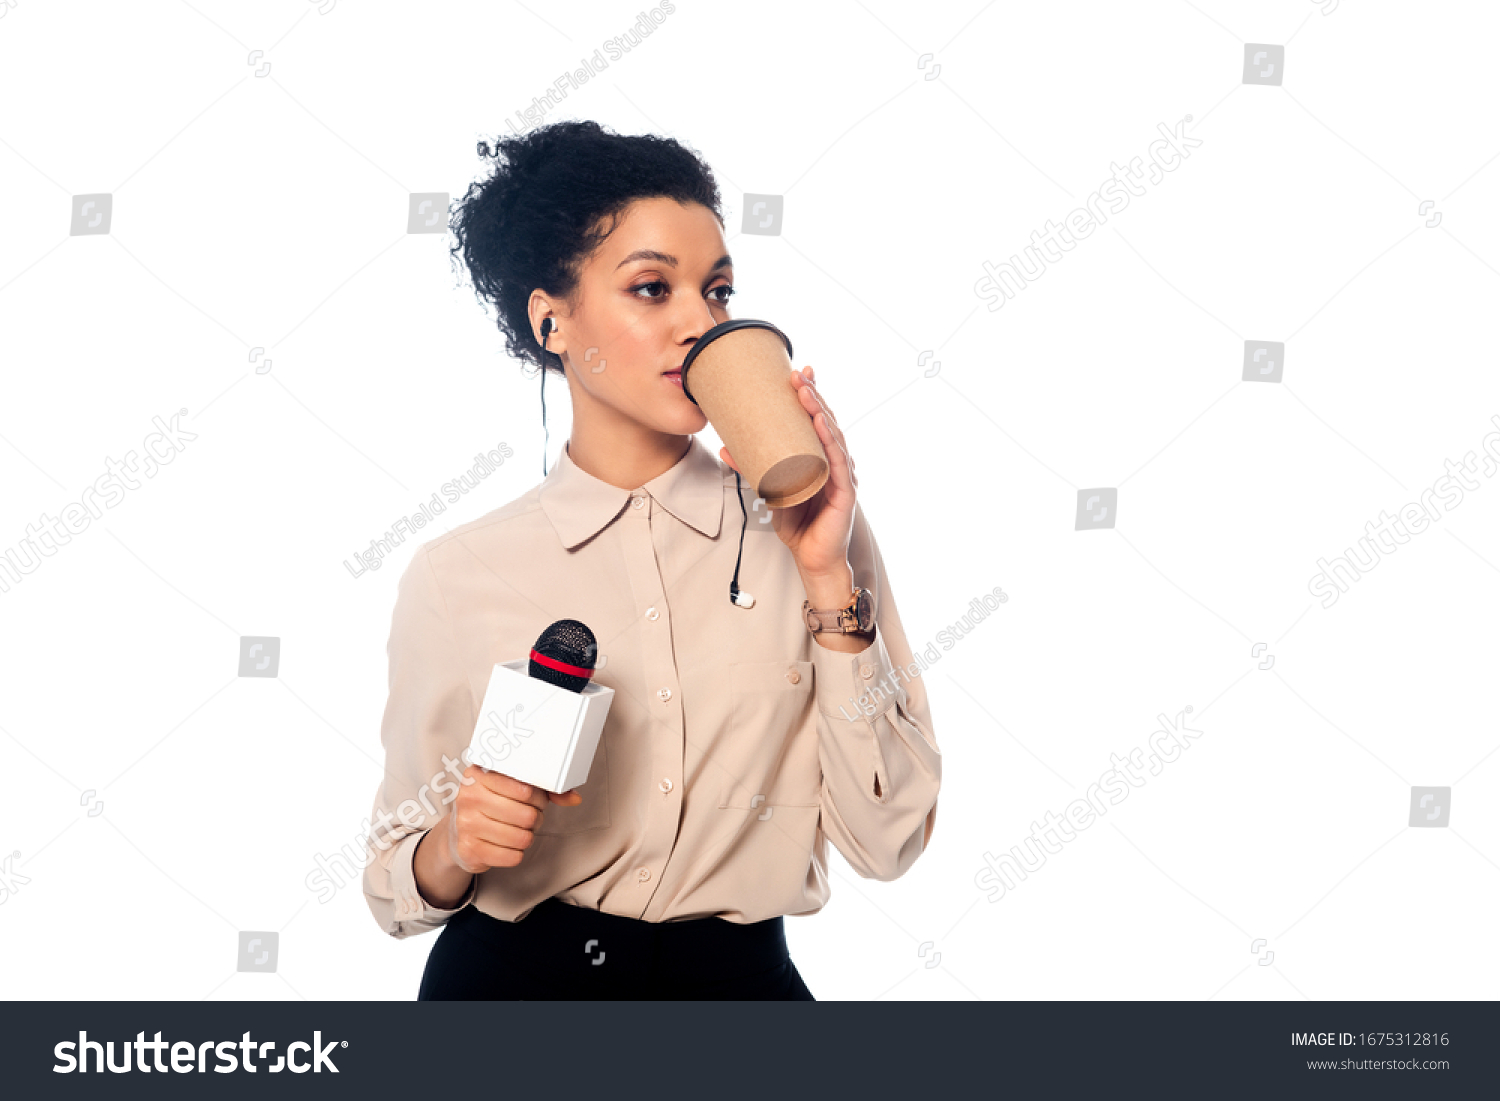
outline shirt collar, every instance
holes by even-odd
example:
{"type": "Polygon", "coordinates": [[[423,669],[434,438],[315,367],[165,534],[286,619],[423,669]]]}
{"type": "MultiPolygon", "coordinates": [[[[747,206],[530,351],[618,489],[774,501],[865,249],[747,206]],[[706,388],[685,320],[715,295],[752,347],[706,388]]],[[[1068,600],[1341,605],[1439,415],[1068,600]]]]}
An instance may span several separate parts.
{"type": "MultiPolygon", "coordinates": [[[[566,444],[558,460],[539,488],[539,502],[564,545],[569,550],[597,534],[625,509],[633,492],[607,483],[582,470],[572,461],[566,444]]],[[[710,538],[717,538],[721,528],[724,504],[724,466],[692,435],[687,453],[671,468],[647,482],[641,488],[679,520],[710,538]]]]}

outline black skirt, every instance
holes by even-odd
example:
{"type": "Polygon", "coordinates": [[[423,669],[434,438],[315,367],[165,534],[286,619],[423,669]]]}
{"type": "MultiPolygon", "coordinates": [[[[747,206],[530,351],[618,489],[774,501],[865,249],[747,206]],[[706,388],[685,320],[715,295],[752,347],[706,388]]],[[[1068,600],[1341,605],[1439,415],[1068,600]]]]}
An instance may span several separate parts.
{"type": "Polygon", "coordinates": [[[417,1000],[814,1000],[789,957],[782,916],[744,925],[714,917],[672,922],[647,922],[579,907],[549,897],[518,922],[498,920],[469,905],[448,920],[428,956],[417,1000]]]}

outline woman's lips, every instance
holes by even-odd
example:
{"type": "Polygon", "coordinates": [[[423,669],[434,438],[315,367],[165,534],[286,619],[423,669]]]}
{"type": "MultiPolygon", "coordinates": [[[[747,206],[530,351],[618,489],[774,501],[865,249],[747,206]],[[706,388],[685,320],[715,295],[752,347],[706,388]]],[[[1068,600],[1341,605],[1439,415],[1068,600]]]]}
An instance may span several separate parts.
{"type": "Polygon", "coordinates": [[[680,387],[682,385],[681,372],[678,368],[671,371],[664,372],[663,377],[680,387]]]}

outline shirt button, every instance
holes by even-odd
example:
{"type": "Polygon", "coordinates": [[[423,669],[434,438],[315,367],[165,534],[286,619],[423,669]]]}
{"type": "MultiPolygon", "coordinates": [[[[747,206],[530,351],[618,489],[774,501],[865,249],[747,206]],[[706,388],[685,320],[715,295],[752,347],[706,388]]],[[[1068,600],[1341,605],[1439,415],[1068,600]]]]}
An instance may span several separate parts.
{"type": "Polygon", "coordinates": [[[645,501],[644,497],[636,496],[632,498],[631,507],[639,509],[644,506],[645,501]]]}
{"type": "Polygon", "coordinates": [[[869,679],[872,675],[873,671],[872,666],[868,664],[865,664],[860,667],[860,674],[862,678],[869,679]]]}
{"type": "Polygon", "coordinates": [[[643,867],[638,870],[638,879],[642,882],[649,880],[651,874],[648,868],[643,867]]]}
{"type": "Polygon", "coordinates": [[[658,690],[658,695],[662,702],[669,702],[672,696],[671,688],[664,687],[658,690]]]}
{"type": "Polygon", "coordinates": [[[654,606],[647,609],[645,615],[648,620],[653,621],[657,620],[659,617],[659,612],[654,606]]]}
{"type": "Polygon", "coordinates": [[[669,778],[664,778],[660,781],[659,786],[660,790],[664,793],[669,793],[673,787],[673,781],[669,778]]]}
{"type": "Polygon", "coordinates": [[[797,669],[793,668],[786,673],[786,677],[790,683],[795,684],[800,683],[800,673],[797,669]]]}

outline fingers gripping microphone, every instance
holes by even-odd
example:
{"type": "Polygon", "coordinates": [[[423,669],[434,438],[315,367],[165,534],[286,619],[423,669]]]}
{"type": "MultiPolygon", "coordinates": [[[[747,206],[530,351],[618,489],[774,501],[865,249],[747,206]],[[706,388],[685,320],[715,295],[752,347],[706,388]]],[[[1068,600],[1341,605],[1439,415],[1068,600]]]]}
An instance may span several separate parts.
{"type": "Polygon", "coordinates": [[[586,625],[576,620],[566,619],[554,622],[542,632],[529,656],[528,672],[531,677],[573,692],[581,692],[593,676],[597,646],[595,635],[586,625]]]}

